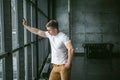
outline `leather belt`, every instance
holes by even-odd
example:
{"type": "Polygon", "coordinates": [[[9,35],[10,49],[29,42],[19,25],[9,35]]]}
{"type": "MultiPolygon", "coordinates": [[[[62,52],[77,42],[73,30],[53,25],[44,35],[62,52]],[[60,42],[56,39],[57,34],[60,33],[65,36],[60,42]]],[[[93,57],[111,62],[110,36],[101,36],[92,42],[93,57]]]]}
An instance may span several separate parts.
{"type": "Polygon", "coordinates": [[[52,64],[56,67],[63,66],[66,64],[59,64],[61,65],[55,64],[52,64]]]}

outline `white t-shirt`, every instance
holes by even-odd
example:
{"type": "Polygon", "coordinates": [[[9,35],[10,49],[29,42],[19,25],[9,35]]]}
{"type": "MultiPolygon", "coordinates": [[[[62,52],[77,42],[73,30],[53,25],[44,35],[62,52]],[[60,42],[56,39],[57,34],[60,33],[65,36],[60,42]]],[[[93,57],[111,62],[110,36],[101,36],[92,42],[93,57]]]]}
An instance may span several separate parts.
{"type": "Polygon", "coordinates": [[[70,41],[67,35],[61,32],[60,32],[55,36],[49,34],[47,30],[45,33],[46,35],[49,39],[51,46],[51,53],[52,51],[51,58],[51,63],[60,65],[61,64],[65,64],[67,62],[68,54],[67,48],[65,46],[66,43],[70,42],[70,41]]]}

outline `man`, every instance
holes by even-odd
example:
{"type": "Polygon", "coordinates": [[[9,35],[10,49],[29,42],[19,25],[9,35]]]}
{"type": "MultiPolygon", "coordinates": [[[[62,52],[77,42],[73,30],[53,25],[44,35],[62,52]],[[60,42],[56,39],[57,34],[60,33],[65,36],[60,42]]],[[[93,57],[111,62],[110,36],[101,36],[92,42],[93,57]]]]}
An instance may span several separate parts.
{"type": "Polygon", "coordinates": [[[59,23],[55,20],[50,20],[46,25],[47,31],[45,31],[35,28],[31,27],[28,25],[27,25],[25,20],[23,18],[23,22],[22,22],[24,27],[31,32],[35,34],[45,38],[49,38],[50,43],[51,47],[51,63],[53,64],[53,68],[50,74],[49,80],[70,80],[70,75],[72,63],[73,53],[74,55],[74,49],[72,44],[68,37],[63,33],[59,31],[58,24],[59,23]]]}

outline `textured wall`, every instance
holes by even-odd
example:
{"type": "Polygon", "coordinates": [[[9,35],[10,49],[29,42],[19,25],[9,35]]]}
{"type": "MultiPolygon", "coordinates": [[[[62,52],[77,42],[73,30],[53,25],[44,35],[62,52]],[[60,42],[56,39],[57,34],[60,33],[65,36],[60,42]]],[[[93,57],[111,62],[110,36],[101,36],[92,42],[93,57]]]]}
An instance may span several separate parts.
{"type": "Polygon", "coordinates": [[[113,43],[115,45],[114,50],[116,52],[120,52],[119,48],[120,48],[120,16],[120,12],[119,8],[118,8],[120,4],[119,0],[95,0],[91,1],[87,0],[71,0],[71,11],[72,27],[72,34],[74,42],[76,48],[76,52],[82,52],[83,50],[84,49],[80,46],[85,42],[106,42],[113,43]]]}
{"type": "Polygon", "coordinates": [[[62,25],[61,31],[62,30],[68,33],[69,33],[69,25],[71,25],[72,29],[71,27],[72,35],[71,33],[72,38],[75,48],[75,52],[83,52],[84,50],[82,46],[83,43],[88,42],[104,42],[113,43],[114,45],[114,47],[113,51],[116,52],[120,52],[120,8],[119,10],[120,5],[120,1],[118,0],[91,0],[93,1],[85,0],[71,0],[71,6],[70,16],[69,16],[67,12],[68,6],[68,1],[66,0],[56,0],[56,9],[55,13],[56,19],[58,19],[60,21],[60,25],[62,25]],[[69,17],[70,17],[70,22],[68,22],[69,20],[68,21],[69,17]],[[69,23],[71,24],[68,24],[69,23]]]}
{"type": "Polygon", "coordinates": [[[60,31],[64,32],[69,35],[69,21],[68,8],[68,1],[66,0],[55,0],[55,4],[53,5],[55,5],[54,9],[55,7],[54,12],[55,10],[55,16],[54,14],[55,20],[56,18],[59,23],[59,27],[60,31]]]}

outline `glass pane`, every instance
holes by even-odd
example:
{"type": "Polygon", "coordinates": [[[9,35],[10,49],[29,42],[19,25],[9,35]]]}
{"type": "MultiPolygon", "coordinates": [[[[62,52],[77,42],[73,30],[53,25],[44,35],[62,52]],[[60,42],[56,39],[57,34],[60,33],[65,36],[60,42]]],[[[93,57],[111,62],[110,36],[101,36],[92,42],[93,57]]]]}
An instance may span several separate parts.
{"type": "Polygon", "coordinates": [[[0,80],[3,80],[3,60],[1,58],[0,63],[0,80]]]}
{"type": "Polygon", "coordinates": [[[12,13],[12,39],[13,49],[17,48],[18,47],[17,40],[17,7],[16,6],[17,2],[16,1],[18,0],[11,0],[12,9],[11,7],[12,13]]]}
{"type": "Polygon", "coordinates": [[[2,0],[0,0],[0,52],[2,52],[2,21],[1,23],[2,19],[1,21],[2,17],[2,0]]]}
{"type": "Polygon", "coordinates": [[[13,79],[16,80],[17,80],[17,74],[18,76],[17,70],[18,72],[17,67],[17,56],[18,52],[14,53],[13,54],[13,79]]]}
{"type": "MultiPolygon", "coordinates": [[[[2,6],[2,1],[4,0],[0,0],[0,53],[3,52],[2,43],[2,11],[3,13],[2,9],[3,7],[2,6]]],[[[0,59],[0,80],[3,80],[3,59],[0,59]]]]}
{"type": "MultiPolygon", "coordinates": [[[[1,17],[0,19],[0,52],[2,52],[2,31],[1,28],[2,30],[1,26],[2,28],[1,23],[1,17]]],[[[1,14],[1,10],[0,12],[1,14]]],[[[0,16],[1,16],[1,15],[0,14],[0,16]]]]}

